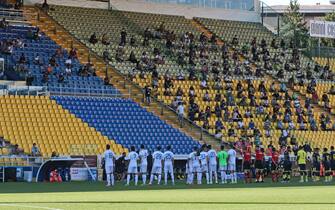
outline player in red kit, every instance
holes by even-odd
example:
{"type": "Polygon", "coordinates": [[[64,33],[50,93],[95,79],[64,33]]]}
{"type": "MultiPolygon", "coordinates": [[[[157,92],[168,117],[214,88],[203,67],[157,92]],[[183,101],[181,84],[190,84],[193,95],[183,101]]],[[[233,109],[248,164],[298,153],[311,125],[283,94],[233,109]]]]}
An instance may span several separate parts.
{"type": "Polygon", "coordinates": [[[271,168],[272,178],[272,182],[278,182],[279,172],[278,173],[279,159],[279,154],[277,150],[273,146],[272,151],[272,159],[271,168]]]}
{"type": "Polygon", "coordinates": [[[256,183],[261,182],[263,182],[263,178],[264,162],[264,149],[262,148],[257,147],[255,153],[255,161],[256,177],[256,183]]]}
{"type": "Polygon", "coordinates": [[[243,167],[245,179],[245,183],[249,183],[253,182],[251,180],[251,148],[247,148],[243,154],[243,167]]]}

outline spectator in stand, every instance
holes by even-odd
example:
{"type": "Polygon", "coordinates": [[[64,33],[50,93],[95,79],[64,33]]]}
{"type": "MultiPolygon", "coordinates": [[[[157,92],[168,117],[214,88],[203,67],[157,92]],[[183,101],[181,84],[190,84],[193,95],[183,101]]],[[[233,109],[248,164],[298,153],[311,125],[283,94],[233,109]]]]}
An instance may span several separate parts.
{"type": "Polygon", "coordinates": [[[333,84],[328,92],[328,94],[335,95],[335,87],[333,84]]]}
{"type": "Polygon", "coordinates": [[[124,48],[121,46],[119,46],[116,51],[116,53],[115,57],[118,62],[123,62],[124,60],[124,48]]]}
{"type": "Polygon", "coordinates": [[[0,22],[0,28],[7,28],[9,25],[8,21],[7,23],[5,16],[0,22]]]}
{"type": "Polygon", "coordinates": [[[150,105],[151,101],[151,89],[147,84],[144,89],[145,100],[148,105],[150,105]]]}
{"type": "Polygon", "coordinates": [[[27,63],[27,59],[24,54],[25,53],[22,53],[19,59],[18,63],[21,64],[26,64],[27,63]]]}
{"type": "Polygon", "coordinates": [[[89,41],[90,43],[95,45],[98,41],[95,31],[90,37],[89,41]]]}
{"type": "Polygon", "coordinates": [[[23,150],[19,148],[18,144],[15,144],[13,148],[12,149],[11,154],[14,155],[18,155],[22,154],[23,150]]]}
{"type": "Polygon", "coordinates": [[[36,144],[37,143],[33,143],[33,145],[31,151],[31,155],[35,157],[37,156],[41,156],[40,150],[39,149],[36,144]]]}
{"type": "Polygon", "coordinates": [[[184,107],[183,102],[180,102],[177,108],[178,119],[180,124],[181,129],[182,128],[184,123],[183,120],[184,122],[184,107]]]}
{"type": "Polygon", "coordinates": [[[126,44],[127,33],[124,28],[123,28],[120,34],[120,44],[121,46],[125,46],[126,44]]]}
{"type": "Polygon", "coordinates": [[[104,33],[101,39],[102,44],[107,45],[111,44],[110,43],[109,38],[107,34],[108,33],[104,33]]]}
{"type": "Polygon", "coordinates": [[[252,119],[249,123],[248,128],[249,129],[254,129],[255,128],[255,124],[252,119]]]}
{"type": "Polygon", "coordinates": [[[70,52],[69,53],[69,57],[72,59],[78,59],[77,49],[75,48],[71,48],[70,52]]]}
{"type": "Polygon", "coordinates": [[[216,131],[220,131],[221,133],[222,129],[225,129],[223,124],[221,120],[220,121],[219,117],[215,123],[215,129],[216,131]]]}

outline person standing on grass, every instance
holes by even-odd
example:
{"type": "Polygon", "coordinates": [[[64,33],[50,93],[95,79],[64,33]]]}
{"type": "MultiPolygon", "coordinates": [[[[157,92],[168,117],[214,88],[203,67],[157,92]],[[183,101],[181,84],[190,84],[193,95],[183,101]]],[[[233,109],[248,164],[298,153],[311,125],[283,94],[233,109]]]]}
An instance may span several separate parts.
{"type": "Polygon", "coordinates": [[[189,154],[189,159],[191,160],[192,164],[192,174],[190,179],[192,180],[191,183],[193,183],[193,181],[196,174],[197,176],[197,184],[201,185],[202,174],[200,169],[200,165],[199,158],[200,154],[197,147],[196,146],[193,148],[193,152],[189,154]]]}
{"type": "Polygon", "coordinates": [[[235,145],[232,144],[230,149],[228,151],[228,170],[230,174],[231,179],[231,183],[232,183],[236,184],[237,182],[236,164],[236,156],[237,156],[236,152],[234,148],[235,148],[235,145]]]}
{"type": "Polygon", "coordinates": [[[245,183],[250,183],[252,182],[251,177],[252,177],[251,170],[251,147],[247,147],[247,148],[243,154],[243,167],[245,179],[245,183]]]}
{"type": "Polygon", "coordinates": [[[272,147],[272,151],[271,156],[272,154],[271,162],[272,160],[271,165],[272,181],[273,182],[278,182],[279,174],[278,170],[279,160],[279,154],[275,147],[272,147]]]}
{"type": "Polygon", "coordinates": [[[264,150],[263,148],[259,148],[259,146],[256,147],[255,156],[255,161],[256,177],[256,183],[263,182],[264,182],[263,179],[264,161],[264,150]]]}
{"type": "Polygon", "coordinates": [[[217,155],[219,163],[219,170],[221,174],[221,183],[224,184],[226,183],[227,174],[226,173],[228,169],[228,162],[227,164],[228,157],[228,153],[225,151],[224,146],[225,145],[221,145],[221,150],[217,155]]]}
{"type": "Polygon", "coordinates": [[[103,156],[105,164],[105,168],[107,183],[106,187],[112,186],[110,185],[114,186],[114,172],[115,158],[115,154],[110,150],[110,146],[108,143],[106,146],[106,151],[105,151],[103,156]]]}
{"type": "Polygon", "coordinates": [[[174,167],[173,169],[174,162],[174,155],[172,151],[171,153],[171,145],[167,146],[166,150],[163,155],[164,165],[164,177],[165,185],[167,185],[167,182],[168,174],[170,174],[171,180],[173,185],[175,184],[174,179],[174,167]]]}
{"type": "Polygon", "coordinates": [[[149,154],[147,149],[144,148],[146,147],[142,144],[141,143],[140,149],[139,156],[141,163],[140,168],[140,172],[142,176],[142,185],[145,185],[146,183],[147,173],[148,163],[147,158],[149,154]]]}
{"type": "Polygon", "coordinates": [[[289,156],[289,152],[287,151],[285,151],[284,154],[284,159],[282,164],[283,166],[283,181],[281,182],[285,183],[289,183],[291,178],[292,166],[292,164],[289,156]]]}
{"type": "Polygon", "coordinates": [[[319,148],[314,148],[313,154],[312,157],[313,167],[312,172],[313,170],[312,176],[313,174],[312,178],[314,182],[315,182],[320,180],[320,173],[321,161],[321,157],[319,152],[319,148]]]}
{"type": "Polygon", "coordinates": [[[152,156],[153,158],[153,164],[150,179],[149,185],[152,185],[153,180],[155,175],[158,176],[158,185],[160,184],[161,180],[162,169],[163,153],[161,152],[161,148],[162,147],[158,146],[156,151],[154,152],[152,156]]]}
{"type": "Polygon", "coordinates": [[[331,146],[330,151],[330,163],[332,172],[330,177],[330,181],[332,181],[333,177],[334,174],[335,176],[335,151],[334,146],[331,146]]]}
{"type": "Polygon", "coordinates": [[[329,182],[332,180],[330,179],[331,175],[330,160],[330,153],[328,153],[328,149],[324,147],[322,157],[322,162],[324,169],[325,173],[324,174],[325,178],[324,182],[329,182]]]}
{"type": "Polygon", "coordinates": [[[308,182],[308,175],[306,169],[306,164],[307,154],[304,150],[304,147],[303,146],[299,146],[299,149],[297,155],[297,162],[299,166],[300,174],[301,177],[300,182],[304,182],[304,178],[305,176],[305,181],[308,182]]]}
{"type": "Polygon", "coordinates": [[[128,171],[127,177],[127,181],[126,186],[129,186],[131,175],[133,176],[135,182],[135,186],[137,186],[138,180],[138,167],[137,162],[139,158],[139,156],[135,151],[135,146],[131,146],[131,151],[126,158],[126,160],[129,160],[128,171]]]}
{"type": "Polygon", "coordinates": [[[213,174],[215,178],[215,182],[216,184],[218,183],[217,172],[217,154],[215,150],[214,149],[213,150],[211,145],[208,145],[208,150],[209,166],[209,178],[210,184],[213,184],[213,174]]]}
{"type": "Polygon", "coordinates": [[[203,147],[202,148],[200,154],[201,171],[202,174],[205,173],[206,179],[207,184],[209,184],[209,179],[208,162],[208,158],[207,145],[205,144],[201,146],[203,147]]]}

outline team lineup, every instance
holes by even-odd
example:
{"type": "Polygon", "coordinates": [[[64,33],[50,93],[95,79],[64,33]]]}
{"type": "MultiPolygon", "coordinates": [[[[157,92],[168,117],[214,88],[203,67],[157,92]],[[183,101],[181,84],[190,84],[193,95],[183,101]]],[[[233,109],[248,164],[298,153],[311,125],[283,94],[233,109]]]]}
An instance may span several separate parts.
{"type": "MultiPolygon", "coordinates": [[[[303,146],[300,146],[296,155],[292,157],[290,151],[286,150],[282,154],[274,148],[268,148],[268,152],[257,146],[253,154],[251,147],[247,147],[244,151],[241,151],[242,163],[242,170],[244,174],[245,183],[251,183],[253,175],[256,179],[256,182],[264,182],[264,176],[270,173],[273,182],[277,182],[281,176],[283,182],[289,182],[291,178],[293,165],[298,168],[300,175],[300,182],[308,182],[308,177],[311,176],[314,182],[320,180],[321,171],[323,171],[325,182],[331,182],[335,168],[335,156],[334,147],[331,147],[330,152],[325,147],[321,156],[319,149],[316,149],[311,153],[305,151],[303,146]]],[[[237,161],[237,154],[234,145],[230,145],[230,149],[226,151],[223,144],[218,152],[209,145],[203,144],[200,149],[196,146],[188,156],[186,163],[186,184],[193,184],[195,179],[197,184],[201,185],[204,176],[207,184],[219,183],[218,177],[222,184],[229,183],[235,184],[238,180],[236,167],[237,161]]],[[[162,172],[164,172],[164,184],[167,185],[169,177],[171,180],[171,184],[175,185],[174,164],[174,154],[171,150],[171,146],[167,146],[164,151],[159,145],[152,155],[153,163],[151,169],[150,178],[148,184],[152,186],[154,179],[157,179],[157,184],[161,184],[162,172]]],[[[124,158],[129,162],[127,172],[126,185],[130,185],[130,179],[134,180],[134,184],[137,186],[139,175],[141,175],[143,185],[147,184],[148,164],[149,151],[141,144],[139,152],[135,152],[135,146],[131,146],[129,154],[124,158]]],[[[116,155],[110,149],[110,145],[106,145],[106,150],[103,156],[107,182],[107,186],[113,186],[115,181],[114,175],[116,155]]]]}

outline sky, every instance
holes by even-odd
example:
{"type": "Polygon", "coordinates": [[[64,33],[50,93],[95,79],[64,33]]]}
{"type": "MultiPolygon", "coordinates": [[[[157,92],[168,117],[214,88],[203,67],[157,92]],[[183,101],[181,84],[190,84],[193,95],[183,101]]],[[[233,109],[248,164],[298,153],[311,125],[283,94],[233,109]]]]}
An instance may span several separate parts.
{"type": "MultiPolygon", "coordinates": [[[[321,3],[322,5],[329,4],[329,0],[298,0],[298,1],[302,6],[303,4],[310,5],[315,5],[317,3],[321,3]]],[[[269,5],[288,5],[290,1],[291,0],[261,0],[264,2],[269,5]]]]}

